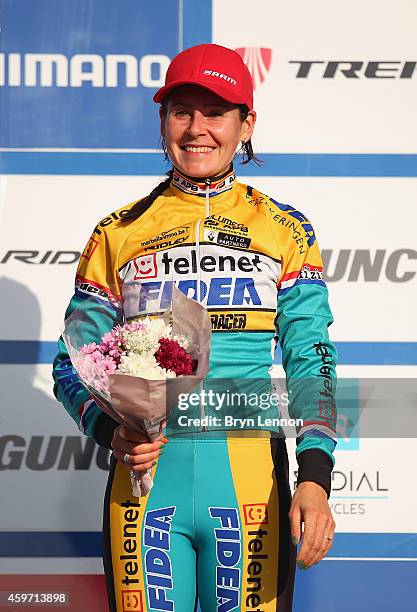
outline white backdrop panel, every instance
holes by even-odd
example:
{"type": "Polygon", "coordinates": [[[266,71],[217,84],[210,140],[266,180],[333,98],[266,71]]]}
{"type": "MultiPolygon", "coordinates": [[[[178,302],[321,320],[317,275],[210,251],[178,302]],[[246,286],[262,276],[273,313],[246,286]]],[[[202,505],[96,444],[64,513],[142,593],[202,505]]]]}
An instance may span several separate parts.
{"type": "MultiPolygon", "coordinates": [[[[360,450],[355,451],[345,450],[335,450],[335,465],[332,477],[332,493],[329,502],[338,532],[359,533],[414,533],[416,529],[417,499],[415,495],[410,495],[410,473],[407,467],[417,452],[417,439],[389,439],[360,439],[360,450]]],[[[297,465],[294,456],[294,439],[287,440],[290,464],[290,474],[294,475],[297,465]]]]}
{"type": "Polygon", "coordinates": [[[400,78],[406,61],[416,62],[415,29],[417,21],[417,3],[409,0],[366,0],[354,0],[342,5],[331,0],[287,2],[280,0],[259,0],[255,6],[251,0],[213,0],[213,42],[234,48],[259,47],[272,49],[270,69],[263,83],[255,91],[255,106],[259,117],[254,141],[258,149],[267,152],[414,153],[416,149],[417,123],[413,117],[417,105],[416,70],[410,72],[411,78],[400,78]],[[350,62],[361,62],[362,66],[356,73],[357,77],[348,78],[338,70],[332,78],[322,78],[330,61],[349,62],[340,67],[348,68],[350,62]],[[297,78],[299,64],[291,64],[292,61],[319,61],[324,63],[312,65],[307,78],[297,78]],[[381,62],[372,79],[372,65],[368,70],[369,78],[364,75],[370,62],[381,62]]]}
{"type": "Polygon", "coordinates": [[[2,529],[13,531],[27,530],[64,531],[97,531],[101,529],[103,499],[107,476],[105,465],[108,453],[79,432],[76,425],[52,395],[51,365],[0,365],[0,402],[2,407],[0,445],[0,465],[2,496],[0,507],[0,523],[2,529]],[[84,453],[80,453],[77,467],[69,450],[78,446],[77,437],[84,453]]]}

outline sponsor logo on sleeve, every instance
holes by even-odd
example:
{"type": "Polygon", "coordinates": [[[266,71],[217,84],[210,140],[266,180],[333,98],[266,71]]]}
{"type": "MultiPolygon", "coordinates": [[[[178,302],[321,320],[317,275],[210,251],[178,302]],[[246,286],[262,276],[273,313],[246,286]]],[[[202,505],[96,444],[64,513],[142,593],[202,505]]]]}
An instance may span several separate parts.
{"type": "Polygon", "coordinates": [[[99,284],[79,276],[77,275],[75,283],[76,290],[91,296],[98,297],[105,301],[116,302],[118,301],[118,298],[112,294],[111,290],[99,284]]]}
{"type": "Polygon", "coordinates": [[[323,268],[320,266],[316,266],[305,262],[300,270],[287,273],[281,279],[278,286],[281,296],[293,287],[302,284],[316,284],[324,286],[325,284],[323,280],[323,268]]]}
{"type": "Polygon", "coordinates": [[[321,418],[330,423],[333,435],[336,428],[336,416],[335,393],[335,364],[333,357],[326,344],[319,342],[314,344],[315,354],[320,357],[321,361],[318,374],[315,375],[321,383],[322,387],[319,393],[318,406],[318,413],[321,418]]]}
{"type": "Polygon", "coordinates": [[[126,217],[128,217],[131,211],[129,209],[125,209],[118,212],[114,212],[100,221],[94,230],[94,234],[101,235],[102,233],[101,228],[107,227],[117,221],[124,219],[126,217]]]}
{"type": "Polygon", "coordinates": [[[298,276],[298,279],[311,280],[323,280],[323,271],[322,267],[315,266],[305,263],[301,269],[298,276]]]}
{"type": "Polygon", "coordinates": [[[91,237],[87,245],[82,254],[82,257],[88,259],[86,260],[90,260],[97,248],[99,244],[100,243],[96,240],[92,238],[91,237]]]}
{"type": "Polygon", "coordinates": [[[290,205],[278,202],[272,198],[269,199],[276,207],[270,206],[269,210],[274,221],[283,226],[288,228],[293,232],[292,236],[297,245],[299,250],[299,254],[303,254],[307,251],[306,247],[312,247],[316,241],[316,237],[312,226],[307,218],[299,211],[290,205]],[[277,208],[281,211],[277,213],[277,208]],[[286,213],[282,216],[281,212],[286,213]]]}

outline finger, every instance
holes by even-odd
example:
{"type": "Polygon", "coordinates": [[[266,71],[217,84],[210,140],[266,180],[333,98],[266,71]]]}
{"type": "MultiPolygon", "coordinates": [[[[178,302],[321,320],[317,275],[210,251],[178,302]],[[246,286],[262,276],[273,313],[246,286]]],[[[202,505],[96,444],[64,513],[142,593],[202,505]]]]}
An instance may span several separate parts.
{"type": "Polygon", "coordinates": [[[302,539],[302,545],[299,554],[297,558],[298,565],[303,569],[309,566],[309,562],[313,555],[313,550],[317,520],[317,513],[310,510],[306,515],[304,519],[304,531],[302,539]]]}
{"type": "Polygon", "coordinates": [[[158,449],[151,449],[147,452],[144,452],[137,454],[126,453],[122,450],[114,451],[115,456],[124,463],[128,465],[140,465],[154,459],[160,455],[161,451],[158,449]],[[127,461],[124,460],[127,459],[127,461]]]}
{"type": "Polygon", "coordinates": [[[160,441],[150,442],[134,443],[136,442],[129,442],[125,440],[121,440],[120,442],[116,441],[116,443],[113,447],[114,450],[120,452],[124,454],[126,453],[130,455],[140,455],[158,450],[164,447],[164,443],[160,441]]]}
{"type": "Polygon", "coordinates": [[[125,461],[125,455],[127,454],[120,451],[114,451],[114,454],[119,462],[129,469],[137,468],[138,469],[148,469],[148,464],[152,464],[153,461],[157,460],[161,452],[157,450],[152,452],[146,453],[139,455],[128,455],[128,462],[125,461]]]}
{"type": "Polygon", "coordinates": [[[335,526],[334,521],[330,521],[326,526],[324,530],[322,546],[321,551],[313,561],[313,564],[317,564],[326,556],[332,547],[334,540],[335,526]]]}
{"type": "Polygon", "coordinates": [[[304,561],[310,567],[318,563],[324,558],[331,548],[333,544],[334,533],[336,525],[330,512],[318,517],[314,541],[311,551],[311,556],[304,561]]]}
{"type": "Polygon", "coordinates": [[[327,537],[332,537],[331,532],[331,517],[327,516],[322,516],[318,519],[310,556],[306,561],[309,567],[319,562],[325,555],[331,546],[332,540],[328,540],[327,537]]]}
{"type": "Polygon", "coordinates": [[[128,445],[128,448],[130,448],[130,454],[135,455],[142,455],[142,454],[160,450],[163,451],[165,444],[161,441],[157,440],[153,442],[134,444],[128,445]]]}
{"type": "Polygon", "coordinates": [[[302,531],[302,523],[300,507],[296,504],[290,511],[289,515],[291,528],[292,542],[295,545],[299,543],[301,537],[302,531]]]}
{"type": "Polygon", "coordinates": [[[158,462],[158,458],[151,461],[149,462],[140,466],[131,466],[130,471],[134,472],[140,476],[145,474],[148,469],[152,469],[158,462]]]}
{"type": "Polygon", "coordinates": [[[147,453],[136,455],[129,455],[129,464],[134,467],[141,466],[150,462],[156,459],[162,455],[163,451],[158,449],[157,449],[147,453]]]}
{"type": "Polygon", "coordinates": [[[153,441],[155,442],[157,441],[163,443],[164,445],[169,442],[169,439],[164,436],[161,434],[153,441]]]}

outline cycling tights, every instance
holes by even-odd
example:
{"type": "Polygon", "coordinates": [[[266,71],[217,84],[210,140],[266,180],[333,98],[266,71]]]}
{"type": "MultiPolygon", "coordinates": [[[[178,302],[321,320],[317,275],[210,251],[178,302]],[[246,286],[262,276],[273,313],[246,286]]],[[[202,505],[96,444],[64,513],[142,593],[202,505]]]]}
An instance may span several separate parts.
{"type": "Polygon", "coordinates": [[[261,612],[291,612],[296,549],[291,542],[288,514],[291,498],[288,481],[288,462],[285,441],[265,431],[231,431],[223,434],[210,432],[183,435],[171,438],[153,470],[154,486],[145,498],[132,497],[129,472],[112,457],[111,467],[105,501],[103,528],[105,570],[110,612],[152,612],[161,611],[194,612],[199,601],[202,612],[254,611],[261,612]]]}

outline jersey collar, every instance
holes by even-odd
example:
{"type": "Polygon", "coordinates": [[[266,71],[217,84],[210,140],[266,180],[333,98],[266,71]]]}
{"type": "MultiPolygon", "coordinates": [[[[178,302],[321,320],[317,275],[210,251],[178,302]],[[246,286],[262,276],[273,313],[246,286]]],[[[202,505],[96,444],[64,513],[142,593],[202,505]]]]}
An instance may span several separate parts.
{"type": "Polygon", "coordinates": [[[181,173],[174,166],[173,171],[173,176],[171,182],[171,186],[186,194],[203,198],[207,198],[207,190],[210,198],[220,195],[232,189],[236,181],[236,177],[232,164],[229,170],[222,175],[214,177],[200,178],[191,177],[181,173]]]}

